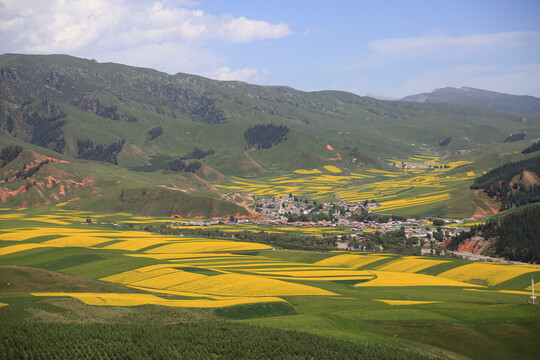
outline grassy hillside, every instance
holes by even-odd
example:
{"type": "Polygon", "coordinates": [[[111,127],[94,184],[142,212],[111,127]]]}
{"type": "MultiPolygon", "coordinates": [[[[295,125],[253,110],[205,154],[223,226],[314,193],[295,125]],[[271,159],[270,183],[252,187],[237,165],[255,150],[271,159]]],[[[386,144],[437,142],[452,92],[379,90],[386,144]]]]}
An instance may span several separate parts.
{"type": "MultiPolygon", "coordinates": [[[[70,178],[78,183],[90,177],[96,182],[88,187],[73,187],[63,196],[49,194],[55,186],[21,192],[14,196],[3,196],[2,202],[7,206],[29,205],[80,198],[81,207],[163,215],[171,213],[212,216],[219,214],[245,213],[244,209],[222,202],[213,185],[226,183],[231,176],[250,178],[283,176],[299,169],[321,169],[330,164],[346,171],[366,171],[372,168],[388,170],[388,161],[402,161],[418,155],[448,157],[449,161],[472,161],[473,172],[490,170],[481,159],[491,156],[508,156],[540,136],[540,116],[523,116],[491,110],[444,104],[383,101],[339,91],[302,92],[288,87],[257,86],[239,82],[216,81],[186,74],[170,75],[153,70],[92,61],[63,55],[39,56],[6,54],[0,57],[0,145],[18,144],[35,153],[0,170],[11,171],[42,155],[57,159],[68,159],[69,164],[52,162],[43,166],[38,184],[48,177],[70,178]],[[248,146],[243,133],[255,124],[269,124],[287,126],[286,140],[269,148],[248,146]],[[193,172],[164,172],[168,162],[184,158],[196,148],[212,153],[201,159],[190,159],[186,164],[197,161],[201,167],[193,172]],[[526,132],[525,140],[504,143],[508,135],[526,132]]],[[[412,214],[424,213],[470,215],[475,211],[471,204],[473,195],[457,182],[449,195],[454,203],[445,208],[437,207],[413,210],[412,214]]],[[[4,192],[10,193],[28,184],[19,180],[2,186],[4,192]]]]}
{"type": "MultiPolygon", "coordinates": [[[[65,56],[41,56],[3,55],[0,59],[2,74],[2,129],[8,131],[8,117],[12,119],[11,133],[23,139],[30,140],[34,131],[25,119],[24,112],[40,112],[45,116],[41,101],[46,100],[56,105],[63,113],[66,124],[62,126],[65,143],[63,152],[75,156],[77,152],[77,139],[91,139],[97,144],[107,144],[125,138],[126,144],[119,158],[120,166],[135,166],[147,163],[150,156],[158,154],[181,156],[196,146],[203,148],[212,146],[223,161],[210,160],[220,172],[230,170],[226,158],[234,159],[247,147],[242,135],[250,125],[270,122],[287,126],[296,130],[282,146],[299,167],[304,167],[302,154],[309,153],[326,160],[335,156],[326,149],[327,143],[340,152],[355,148],[377,156],[400,156],[418,153],[421,144],[436,150],[443,139],[451,137],[447,150],[481,147],[494,142],[501,142],[511,133],[528,130],[540,135],[534,127],[540,118],[532,116],[525,121],[519,116],[492,111],[457,106],[380,101],[343,92],[327,91],[307,93],[284,87],[261,87],[238,82],[221,82],[185,74],[169,75],[152,70],[113,64],[100,64],[92,61],[65,56]],[[149,140],[147,132],[155,126],[163,127],[163,134],[154,140],[149,140]]],[[[272,162],[262,154],[259,159],[264,167],[272,167],[272,162]]],[[[268,151],[273,159],[279,158],[282,152],[273,148],[268,151]]],[[[286,163],[277,167],[283,169],[289,167],[286,163]]]]}
{"type": "Polygon", "coordinates": [[[214,216],[245,215],[249,213],[246,209],[229,201],[223,200],[214,191],[210,191],[213,187],[204,180],[193,174],[160,174],[158,178],[152,173],[130,171],[108,163],[75,159],[69,156],[56,153],[16,139],[0,133],[1,144],[20,146],[23,150],[15,159],[0,168],[0,199],[3,207],[31,207],[56,203],[66,203],[69,208],[102,211],[132,212],[143,215],[170,216],[174,214],[193,217],[198,216],[210,217],[214,216]]]}

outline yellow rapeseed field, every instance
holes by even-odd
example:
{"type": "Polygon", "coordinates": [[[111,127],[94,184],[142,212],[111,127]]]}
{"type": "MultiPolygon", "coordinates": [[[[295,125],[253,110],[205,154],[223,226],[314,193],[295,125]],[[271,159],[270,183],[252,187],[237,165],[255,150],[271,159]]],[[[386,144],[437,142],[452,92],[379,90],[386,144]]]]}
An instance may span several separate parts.
{"type": "Polygon", "coordinates": [[[180,307],[207,308],[216,308],[250,303],[273,302],[286,302],[282,299],[274,297],[246,298],[223,299],[213,300],[208,299],[186,300],[170,300],[149,294],[108,293],[78,293],[56,292],[51,292],[47,293],[30,293],[34,296],[55,297],[73,297],[88,305],[101,306],[131,306],[148,305],[146,304],[180,307]]]}
{"type": "Polygon", "coordinates": [[[382,256],[361,255],[345,254],[335,256],[316,262],[315,265],[330,266],[340,266],[352,268],[358,268],[376,261],[387,258],[388,257],[382,256]]]}
{"type": "Polygon", "coordinates": [[[407,286],[441,286],[464,287],[480,287],[482,286],[464,283],[459,281],[428,275],[392,272],[376,271],[370,271],[377,277],[373,280],[357,284],[354,287],[374,287],[378,286],[382,287],[407,286]]]}
{"type": "Polygon", "coordinates": [[[428,259],[417,257],[404,257],[396,260],[390,263],[387,263],[381,266],[376,268],[377,270],[384,271],[396,272],[411,273],[415,273],[424,269],[443,263],[449,262],[450,261],[428,259]]]}
{"type": "Polygon", "coordinates": [[[325,168],[325,169],[333,173],[341,173],[342,171],[338,168],[335,166],[331,165],[327,165],[323,167],[325,168]]]}
{"type": "Polygon", "coordinates": [[[203,279],[182,284],[173,288],[176,290],[206,294],[237,296],[278,296],[311,295],[318,295],[327,296],[336,294],[325,290],[310,286],[292,283],[279,280],[266,278],[259,276],[239,274],[225,274],[223,275],[209,276],[203,279]]]}
{"type": "Polygon", "coordinates": [[[36,248],[53,247],[55,246],[43,244],[38,243],[26,243],[22,244],[18,244],[0,248],[0,255],[4,255],[18,252],[36,248]]]}
{"type": "Polygon", "coordinates": [[[303,169],[299,169],[292,172],[302,174],[320,174],[321,172],[321,171],[317,169],[307,170],[303,169]]]}
{"type": "Polygon", "coordinates": [[[135,251],[151,246],[159,244],[164,243],[164,241],[160,239],[155,239],[140,238],[136,239],[132,239],[126,240],[106,246],[105,249],[117,249],[122,250],[135,251]]]}
{"type": "Polygon", "coordinates": [[[49,223],[57,225],[70,225],[71,223],[66,221],[55,218],[50,218],[45,215],[41,215],[43,216],[40,216],[25,218],[25,220],[30,221],[36,221],[49,223]]]}
{"type": "Polygon", "coordinates": [[[150,254],[155,253],[181,253],[204,252],[236,251],[253,250],[268,250],[272,249],[270,246],[262,244],[221,240],[212,240],[210,241],[204,241],[184,242],[164,245],[147,251],[145,252],[150,254]]]}
{"type": "Polygon", "coordinates": [[[423,301],[403,300],[385,300],[375,299],[375,301],[379,301],[393,306],[396,305],[413,305],[424,304],[441,303],[441,301],[423,301]]]}
{"type": "Polygon", "coordinates": [[[175,286],[190,281],[199,280],[207,277],[200,274],[178,270],[174,270],[174,271],[170,273],[131,283],[131,285],[150,288],[155,289],[165,289],[170,288],[174,290],[175,286]]]}
{"type": "Polygon", "coordinates": [[[166,274],[172,273],[176,271],[173,267],[178,265],[172,264],[158,264],[140,268],[133,270],[120,273],[108,276],[100,279],[100,280],[117,283],[128,285],[136,282],[155,277],[166,274]]]}
{"type": "Polygon", "coordinates": [[[288,271],[280,269],[281,270],[273,270],[251,271],[256,273],[271,276],[285,276],[293,278],[300,277],[308,278],[311,277],[316,277],[320,278],[327,277],[345,277],[343,276],[362,278],[371,278],[373,277],[372,273],[366,271],[350,270],[336,270],[329,268],[331,269],[313,270],[290,270],[288,271]]]}
{"type": "Polygon", "coordinates": [[[455,268],[444,272],[437,276],[441,277],[461,281],[480,280],[484,281],[489,285],[493,286],[521,275],[524,274],[540,271],[540,267],[536,266],[520,265],[493,264],[485,263],[472,263],[455,268]]]}
{"type": "Polygon", "coordinates": [[[14,229],[8,232],[2,234],[1,239],[9,241],[20,241],[29,239],[40,236],[47,235],[79,235],[83,233],[89,233],[93,231],[69,229],[51,227],[44,227],[42,228],[14,229]]]}
{"type": "Polygon", "coordinates": [[[101,243],[110,241],[110,239],[83,234],[77,236],[68,236],[46,241],[42,244],[50,245],[66,247],[91,247],[101,243]]]}

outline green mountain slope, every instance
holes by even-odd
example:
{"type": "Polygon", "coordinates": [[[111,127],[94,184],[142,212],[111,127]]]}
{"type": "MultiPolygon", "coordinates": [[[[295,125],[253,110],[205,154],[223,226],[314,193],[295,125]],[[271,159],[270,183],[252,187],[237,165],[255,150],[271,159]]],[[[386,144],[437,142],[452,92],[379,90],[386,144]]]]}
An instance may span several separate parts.
{"type": "MultiPolygon", "coordinates": [[[[222,199],[211,184],[224,181],[228,176],[255,177],[275,175],[299,169],[319,168],[325,165],[335,165],[342,169],[363,167],[386,168],[385,158],[405,158],[416,155],[457,153],[462,150],[472,151],[467,157],[473,161],[493,151],[509,154],[516,147],[525,148],[532,139],[540,137],[540,116],[524,116],[491,110],[444,104],[383,101],[339,91],[302,92],[288,87],[252,85],[233,81],[217,81],[186,74],[169,75],[154,70],[93,61],[64,55],[45,56],[6,54],[0,56],[0,145],[18,144],[31,151],[36,159],[40,156],[69,160],[69,165],[46,163],[43,169],[67,166],[65,179],[94,177],[105,184],[98,193],[103,198],[99,201],[80,191],[75,195],[94,208],[123,209],[155,214],[162,199],[170,199],[171,204],[164,213],[188,214],[172,203],[197,204],[197,209],[192,215],[240,214],[246,209],[217,205],[213,201],[222,199]],[[243,134],[256,124],[271,124],[288,127],[284,140],[268,148],[248,146],[243,134]],[[142,194],[146,188],[147,201],[136,200],[134,195],[123,207],[119,197],[122,191],[138,191],[142,194]],[[508,135],[526,132],[525,142],[503,143],[508,135]],[[171,160],[181,172],[164,172],[165,167],[171,169],[171,160]],[[198,148],[204,157],[189,157],[198,148]],[[186,199],[192,195],[200,200],[186,199]]],[[[52,196],[28,198],[32,191],[2,200],[11,206],[52,201],[52,196]]],[[[56,201],[70,200],[66,195],[56,201]]]]}
{"type": "Polygon", "coordinates": [[[407,96],[401,101],[420,102],[443,103],[479,107],[524,114],[536,115],[540,115],[540,99],[532,96],[519,96],[467,87],[457,88],[446,87],[448,88],[437,89],[429,93],[425,93],[407,96]]]}

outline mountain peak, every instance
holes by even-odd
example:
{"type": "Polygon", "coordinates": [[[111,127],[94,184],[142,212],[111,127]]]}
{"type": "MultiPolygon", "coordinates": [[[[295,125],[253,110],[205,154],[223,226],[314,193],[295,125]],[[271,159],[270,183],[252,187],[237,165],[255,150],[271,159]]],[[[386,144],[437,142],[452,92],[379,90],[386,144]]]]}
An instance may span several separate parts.
{"type": "Polygon", "coordinates": [[[401,99],[400,101],[417,102],[444,103],[492,109],[523,114],[536,115],[540,115],[540,98],[529,96],[520,96],[463,86],[459,88],[448,87],[436,89],[429,93],[424,93],[408,96],[401,99]]]}

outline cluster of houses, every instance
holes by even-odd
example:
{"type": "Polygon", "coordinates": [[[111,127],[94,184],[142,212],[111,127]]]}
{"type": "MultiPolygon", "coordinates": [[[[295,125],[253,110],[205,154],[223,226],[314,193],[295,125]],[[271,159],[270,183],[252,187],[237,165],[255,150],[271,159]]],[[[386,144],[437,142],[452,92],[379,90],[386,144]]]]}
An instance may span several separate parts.
{"type": "MultiPolygon", "coordinates": [[[[350,240],[360,238],[362,232],[383,232],[403,230],[407,238],[415,237],[421,240],[434,241],[435,246],[447,240],[450,236],[454,236],[465,228],[454,226],[434,226],[431,220],[423,218],[386,218],[384,222],[380,222],[380,217],[375,216],[374,219],[359,220],[354,214],[368,213],[380,206],[375,202],[354,203],[342,202],[323,202],[319,204],[295,197],[291,196],[268,198],[257,198],[255,204],[255,211],[261,215],[255,218],[205,221],[193,221],[177,223],[173,225],[192,226],[201,226],[245,224],[268,226],[315,227],[335,227],[346,228],[350,233],[345,237],[350,240]],[[444,233],[445,237],[436,239],[434,232],[440,230],[444,233]],[[309,221],[310,215],[315,220],[309,221]]],[[[460,220],[443,219],[443,223],[458,222],[460,220]]],[[[239,227],[239,231],[244,230],[239,227]]]]}

